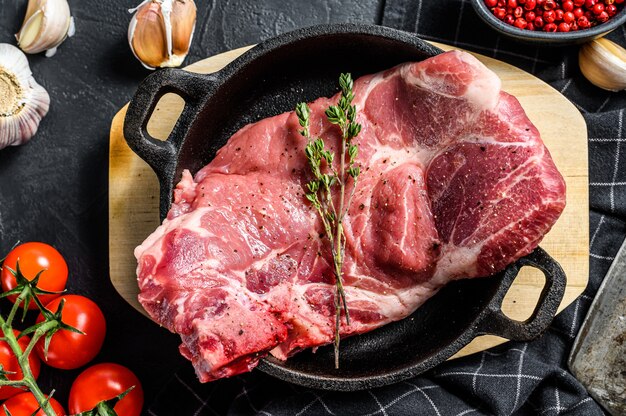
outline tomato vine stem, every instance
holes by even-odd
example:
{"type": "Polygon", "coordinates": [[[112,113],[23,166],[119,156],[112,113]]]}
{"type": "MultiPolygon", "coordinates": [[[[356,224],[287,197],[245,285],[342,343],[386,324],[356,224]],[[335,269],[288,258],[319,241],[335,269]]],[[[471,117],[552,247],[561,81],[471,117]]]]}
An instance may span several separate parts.
{"type": "Polygon", "coordinates": [[[30,287],[26,286],[22,291],[16,300],[9,314],[6,319],[0,313],[0,328],[2,329],[4,341],[7,343],[16,357],[23,376],[21,380],[0,380],[0,386],[26,387],[34,396],[40,405],[43,412],[48,416],[56,416],[56,415],[48,399],[38,386],[29,364],[28,358],[38,340],[49,330],[59,324],[53,320],[37,328],[26,349],[23,351],[13,330],[12,323],[20,305],[30,293],[30,287]]]}

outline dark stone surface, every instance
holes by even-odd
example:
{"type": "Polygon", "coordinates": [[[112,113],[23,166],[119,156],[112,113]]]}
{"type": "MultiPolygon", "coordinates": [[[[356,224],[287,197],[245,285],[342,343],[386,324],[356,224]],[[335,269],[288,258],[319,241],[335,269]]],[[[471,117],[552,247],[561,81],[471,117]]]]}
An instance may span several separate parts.
{"type": "MultiPolygon", "coordinates": [[[[135,6],[139,1],[115,0],[85,1],[69,0],[77,27],[76,36],[66,41],[53,58],[48,59],[40,55],[28,57],[35,77],[51,94],[51,109],[33,140],[25,146],[0,150],[0,253],[6,253],[16,241],[43,241],[56,246],[66,258],[70,269],[69,291],[90,297],[100,305],[107,317],[108,332],[104,347],[94,362],[113,361],[129,366],[142,380],[146,393],[146,403],[150,403],[161,387],[183,361],[177,352],[178,339],[150,322],[125,303],[111,285],[108,274],[107,202],[108,144],[110,121],[121,106],[130,99],[140,81],[149,73],[133,57],[127,45],[126,32],[130,16],[125,9],[135,6]]],[[[259,41],[299,27],[322,23],[341,22],[378,23],[381,18],[382,0],[316,0],[308,2],[281,0],[248,1],[244,0],[198,1],[199,14],[195,40],[187,64],[223,51],[259,41]]],[[[0,0],[0,42],[16,44],[13,35],[20,28],[27,0],[0,0]]],[[[63,371],[46,368],[42,372],[40,383],[45,390],[56,389],[56,396],[65,405],[71,382],[80,371],[63,371]]]]}

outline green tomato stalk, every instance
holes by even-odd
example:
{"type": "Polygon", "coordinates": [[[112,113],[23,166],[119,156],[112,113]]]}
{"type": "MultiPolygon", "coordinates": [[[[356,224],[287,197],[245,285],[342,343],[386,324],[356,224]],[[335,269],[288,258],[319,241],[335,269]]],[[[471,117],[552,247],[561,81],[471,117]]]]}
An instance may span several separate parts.
{"type": "MultiPolygon", "coordinates": [[[[38,341],[50,330],[59,325],[56,321],[44,321],[42,325],[35,329],[32,338],[27,346],[23,351],[18,342],[18,337],[14,334],[12,324],[18,309],[23,302],[30,296],[32,296],[32,288],[28,285],[23,289],[13,305],[9,314],[6,320],[0,313],[0,325],[3,335],[3,339],[9,346],[16,357],[23,375],[22,380],[9,380],[5,371],[0,372],[0,386],[9,386],[28,389],[34,395],[42,410],[48,416],[54,416],[56,415],[48,399],[38,386],[29,364],[29,357],[38,341]]],[[[40,303],[37,298],[36,303],[40,303]]]]}
{"type": "Polygon", "coordinates": [[[15,277],[17,285],[14,289],[0,294],[0,298],[14,295],[18,295],[7,317],[0,315],[0,328],[3,334],[2,340],[8,344],[16,358],[23,375],[22,380],[8,380],[8,373],[0,368],[0,386],[9,386],[28,389],[37,400],[42,411],[48,416],[55,416],[55,413],[49,401],[36,382],[29,363],[29,356],[40,339],[44,337],[44,354],[47,354],[48,346],[53,335],[60,329],[63,329],[83,334],[79,330],[64,323],[61,319],[64,301],[62,300],[56,313],[52,313],[43,306],[37,296],[47,294],[61,294],[61,292],[52,292],[43,290],[37,287],[41,274],[44,270],[40,271],[33,280],[29,280],[22,274],[18,261],[15,271],[4,265],[15,277]],[[46,320],[24,329],[17,337],[13,331],[13,323],[19,308],[23,306],[22,322],[23,321],[31,301],[35,303],[46,320]],[[23,351],[18,342],[18,338],[32,333],[32,339],[23,351]]]}
{"type": "Polygon", "coordinates": [[[102,401],[98,403],[94,409],[82,412],[75,415],[76,416],[118,416],[114,409],[115,405],[121,400],[135,388],[135,386],[128,387],[128,389],[117,396],[111,399],[102,401]]]}

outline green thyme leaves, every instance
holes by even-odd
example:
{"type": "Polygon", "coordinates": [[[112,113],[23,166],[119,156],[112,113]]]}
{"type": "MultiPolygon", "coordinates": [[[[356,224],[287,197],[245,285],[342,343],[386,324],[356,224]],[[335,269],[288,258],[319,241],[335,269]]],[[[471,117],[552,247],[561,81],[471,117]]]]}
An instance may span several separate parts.
{"type": "Polygon", "coordinates": [[[306,103],[298,103],[295,110],[301,127],[300,134],[308,139],[305,152],[313,178],[306,185],[306,198],[316,210],[324,227],[325,235],[330,243],[333,260],[333,271],[336,283],[335,308],[335,335],[334,339],[335,355],[335,367],[339,368],[339,353],[341,312],[343,308],[347,325],[351,325],[343,281],[343,267],[346,239],[343,228],[343,222],[347,214],[357,185],[360,169],[356,162],[358,155],[358,146],[352,141],[361,133],[362,126],[356,122],[357,108],[354,104],[353,81],[350,73],[340,74],[339,81],[341,95],[337,104],[329,106],[325,111],[326,118],[330,123],[339,127],[341,132],[341,142],[338,159],[334,151],[327,149],[324,139],[311,137],[310,128],[310,109],[306,103]],[[346,196],[346,186],[349,179],[353,182],[350,193],[346,196]],[[333,196],[338,193],[339,199],[333,196]]]}

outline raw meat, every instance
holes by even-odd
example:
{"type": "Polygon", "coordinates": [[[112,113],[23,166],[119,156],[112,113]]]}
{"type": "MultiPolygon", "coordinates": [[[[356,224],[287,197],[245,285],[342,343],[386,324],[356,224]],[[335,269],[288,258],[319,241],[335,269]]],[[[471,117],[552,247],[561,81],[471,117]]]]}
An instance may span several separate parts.
{"type": "MultiPolygon", "coordinates": [[[[352,324],[348,327],[342,318],[341,336],[362,333],[406,317],[450,280],[491,275],[534,249],[565,207],[565,184],[542,141],[516,99],[500,90],[500,79],[468,53],[448,52],[418,63],[409,63],[356,80],[354,86],[362,131],[357,140],[362,174],[344,227],[347,236],[345,285],[352,324]]],[[[175,201],[165,222],[136,249],[141,304],[155,321],[182,336],[181,353],[192,362],[201,381],[205,382],[251,370],[268,352],[282,360],[303,349],[331,343],[334,331],[334,283],[328,246],[315,210],[305,201],[303,188],[311,176],[303,150],[307,140],[300,135],[296,114],[288,112],[247,126],[238,131],[218,153],[215,159],[193,177],[186,171],[175,192],[175,201]]],[[[316,100],[311,105],[312,135],[321,135],[332,147],[340,143],[337,127],[326,122],[324,111],[338,96],[316,100]]]]}

